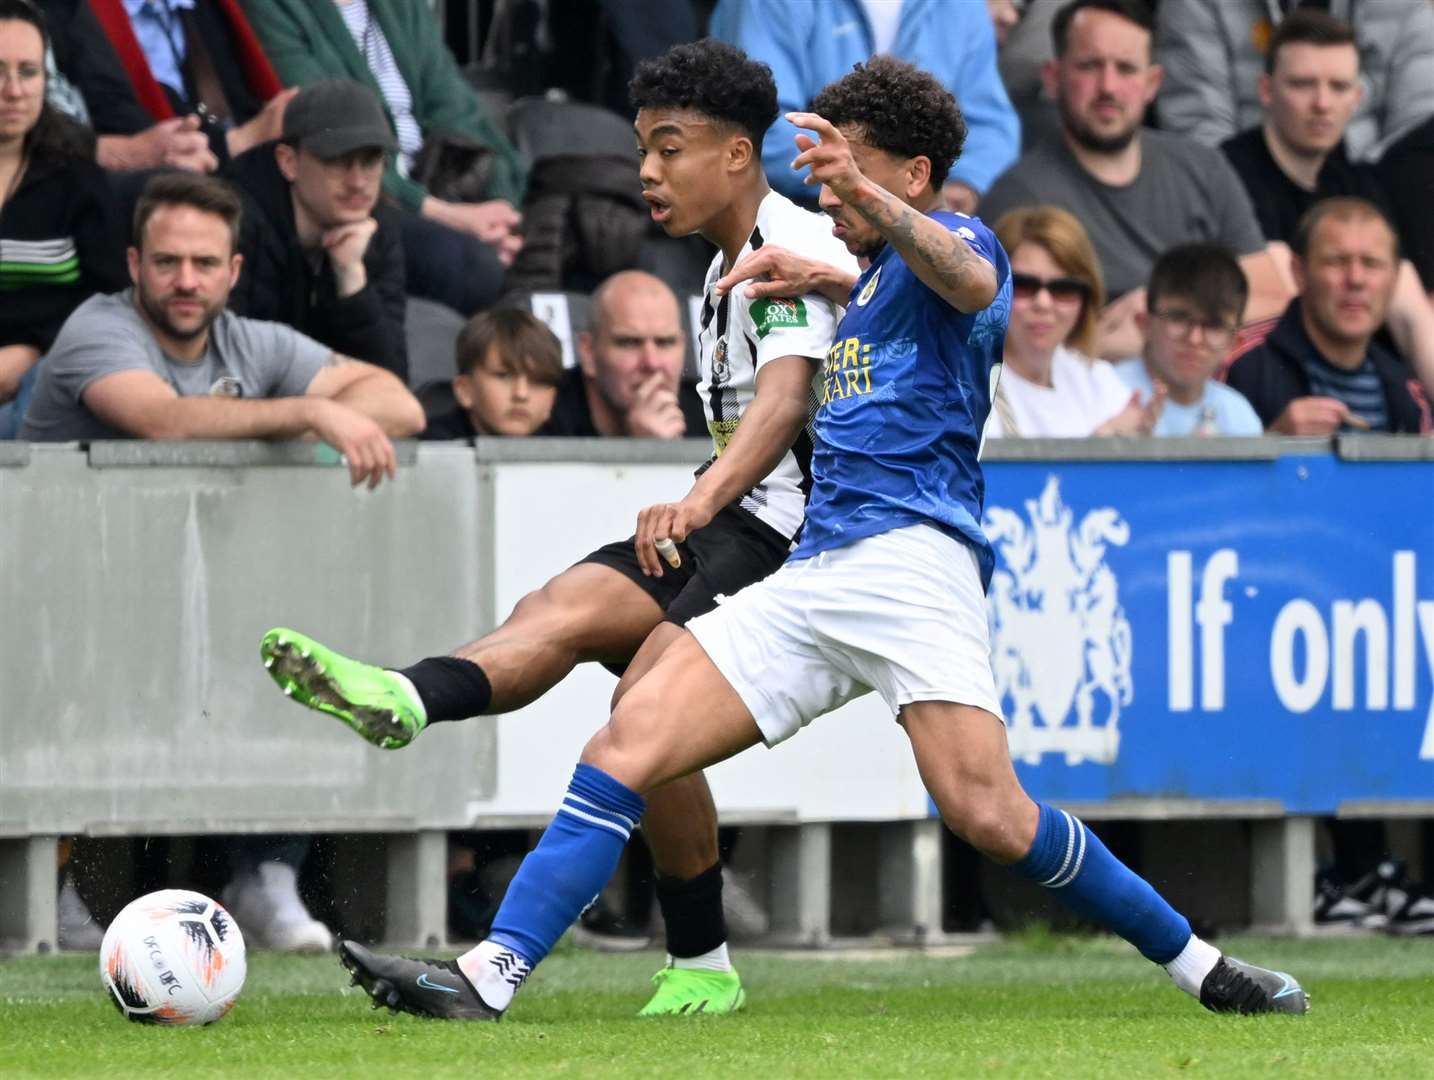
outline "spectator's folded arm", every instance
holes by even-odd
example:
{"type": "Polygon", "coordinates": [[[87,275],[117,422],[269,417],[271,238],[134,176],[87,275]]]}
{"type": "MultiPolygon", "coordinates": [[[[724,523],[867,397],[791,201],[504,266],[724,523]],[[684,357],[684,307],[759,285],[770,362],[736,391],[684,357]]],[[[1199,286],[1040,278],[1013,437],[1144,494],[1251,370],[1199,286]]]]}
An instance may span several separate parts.
{"type": "Polygon", "coordinates": [[[391,373],[373,365],[336,354],[333,363],[321,369],[313,378],[305,392],[308,397],[329,399],[354,410],[375,421],[392,437],[406,437],[415,435],[425,427],[425,419],[421,405],[410,391],[391,373]]]}
{"type": "Polygon", "coordinates": [[[307,403],[301,398],[258,400],[203,396],[181,397],[162,377],[150,370],[133,369],[104,374],[92,380],[80,394],[83,405],[103,422],[134,437],[153,440],[274,438],[295,437],[307,433],[312,425],[307,403]]]}

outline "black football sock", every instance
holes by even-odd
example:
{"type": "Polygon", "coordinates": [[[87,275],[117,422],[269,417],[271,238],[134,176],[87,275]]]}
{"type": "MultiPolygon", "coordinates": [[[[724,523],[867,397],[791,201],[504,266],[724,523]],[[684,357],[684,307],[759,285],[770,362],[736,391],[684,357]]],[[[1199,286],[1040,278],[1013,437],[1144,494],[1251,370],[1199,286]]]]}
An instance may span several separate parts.
{"type": "Polygon", "coordinates": [[[694,878],[686,880],[659,876],[656,882],[656,893],[665,923],[668,953],[675,958],[689,958],[701,956],[723,945],[728,938],[722,903],[722,868],[719,862],[694,878]]]}
{"type": "Polygon", "coordinates": [[[413,684],[425,709],[427,723],[462,720],[483,714],[491,703],[492,691],[487,675],[477,663],[463,658],[445,656],[427,658],[409,667],[396,670],[413,684]]]}

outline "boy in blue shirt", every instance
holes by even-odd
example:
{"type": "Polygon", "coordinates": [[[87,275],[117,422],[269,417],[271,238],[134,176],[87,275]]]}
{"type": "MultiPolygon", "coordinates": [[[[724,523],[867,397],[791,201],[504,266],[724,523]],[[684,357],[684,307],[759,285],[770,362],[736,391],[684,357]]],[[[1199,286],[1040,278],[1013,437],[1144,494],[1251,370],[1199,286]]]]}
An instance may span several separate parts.
{"type": "Polygon", "coordinates": [[[1248,295],[1248,283],[1235,258],[1226,248],[1208,244],[1189,244],[1170,249],[1155,262],[1147,289],[1147,310],[1136,314],[1136,322],[1146,342],[1144,355],[1121,362],[1115,367],[1121,378],[1147,402],[1159,382],[1168,393],[1152,433],[1156,436],[1262,436],[1264,428],[1250,403],[1237,391],[1214,378],[1238,331],[1248,295]]]}

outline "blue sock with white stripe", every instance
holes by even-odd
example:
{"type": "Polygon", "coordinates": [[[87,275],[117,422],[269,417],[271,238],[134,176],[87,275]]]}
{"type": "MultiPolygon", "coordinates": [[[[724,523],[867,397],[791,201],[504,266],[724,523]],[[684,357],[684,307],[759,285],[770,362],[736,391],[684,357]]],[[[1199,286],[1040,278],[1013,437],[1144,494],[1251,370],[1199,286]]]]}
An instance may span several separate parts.
{"type": "Polygon", "coordinates": [[[646,808],[642,797],[596,767],[579,763],[560,808],[535,849],[528,854],[511,883],[495,917],[487,940],[515,952],[531,966],[538,964],[610,879],[631,834],[646,808]]]}
{"type": "Polygon", "coordinates": [[[1011,868],[1018,874],[1055,891],[1058,897],[1079,914],[1124,938],[1155,963],[1166,965],[1175,960],[1192,940],[1191,926],[1152,887],[1113,856],[1104,845],[1077,817],[1044,804],[1038,804],[1040,818],[1036,835],[1029,852],[1011,868]]]}

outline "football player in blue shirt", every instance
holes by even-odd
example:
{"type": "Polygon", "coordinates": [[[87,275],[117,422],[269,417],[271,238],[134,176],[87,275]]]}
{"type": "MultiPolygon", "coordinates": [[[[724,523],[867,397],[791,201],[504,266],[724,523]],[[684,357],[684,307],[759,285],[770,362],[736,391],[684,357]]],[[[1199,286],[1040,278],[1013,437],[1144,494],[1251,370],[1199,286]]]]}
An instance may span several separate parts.
{"type": "MultiPolygon", "coordinates": [[[[644,807],[643,792],[764,742],[773,746],[822,714],[875,689],[911,741],[920,774],[947,826],[983,853],[1058,894],[1076,912],[1124,937],[1212,1011],[1304,1013],[1306,994],[1291,977],[1223,956],[1073,815],[1030,799],[1012,769],[990,664],[984,591],[994,559],[980,525],[984,492],[978,453],[998,374],[1010,296],[1010,266],[995,236],[975,218],[938,211],[939,190],[965,135],[957,103],[929,74],[889,57],[878,57],[821,91],[809,112],[787,117],[801,129],[794,169],[808,168],[838,237],[870,263],[854,284],[829,274],[825,287],[850,286],[850,303],[824,366],[807,522],[800,546],[778,572],[689,623],[686,632],[626,695],[587,746],[557,816],[513,880],[488,938],[455,963],[382,956],[345,941],[340,958],[377,1002],[426,1016],[495,1020],[507,1008],[516,989],[608,879],[644,807]]],[[[823,276],[794,256],[766,255],[768,276],[783,268],[815,285],[823,276]]]]}

